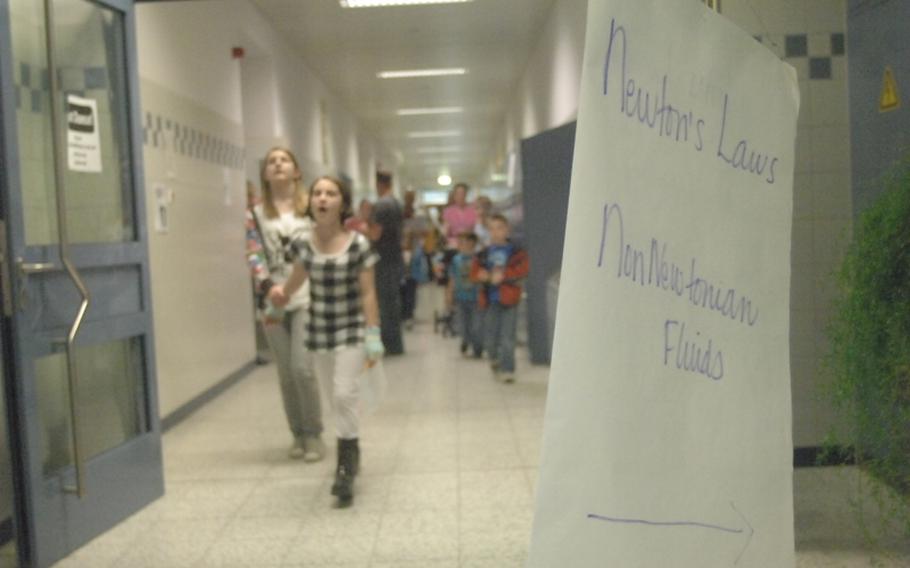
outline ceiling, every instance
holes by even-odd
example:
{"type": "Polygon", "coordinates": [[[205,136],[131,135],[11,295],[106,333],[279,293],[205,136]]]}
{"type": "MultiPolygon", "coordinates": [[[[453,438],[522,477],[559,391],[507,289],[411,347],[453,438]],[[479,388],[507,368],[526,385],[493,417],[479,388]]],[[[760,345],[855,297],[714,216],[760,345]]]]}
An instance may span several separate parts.
{"type": "Polygon", "coordinates": [[[453,179],[481,185],[489,181],[489,166],[496,155],[507,108],[513,101],[513,93],[529,59],[531,50],[555,0],[477,0],[456,4],[343,9],[337,0],[252,0],[277,29],[281,31],[309,65],[384,148],[401,161],[397,166],[402,185],[424,188],[438,187],[436,180],[441,173],[449,173],[453,179]],[[464,67],[468,73],[458,76],[417,78],[379,79],[376,74],[382,70],[464,67]],[[462,113],[409,116],[397,116],[398,108],[463,107],[462,113]],[[458,137],[410,138],[409,132],[460,131],[458,137]]]}

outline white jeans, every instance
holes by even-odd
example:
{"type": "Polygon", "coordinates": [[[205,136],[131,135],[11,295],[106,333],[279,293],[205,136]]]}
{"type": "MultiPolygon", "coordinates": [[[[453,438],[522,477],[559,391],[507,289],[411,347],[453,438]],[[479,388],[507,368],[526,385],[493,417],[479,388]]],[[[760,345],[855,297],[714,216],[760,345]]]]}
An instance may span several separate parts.
{"type": "Polygon", "coordinates": [[[359,401],[360,391],[358,377],[364,372],[366,360],[365,350],[362,345],[358,345],[331,352],[313,352],[313,362],[316,374],[326,396],[331,402],[334,413],[336,434],[339,439],[353,439],[359,437],[359,428],[360,416],[359,401]]]}

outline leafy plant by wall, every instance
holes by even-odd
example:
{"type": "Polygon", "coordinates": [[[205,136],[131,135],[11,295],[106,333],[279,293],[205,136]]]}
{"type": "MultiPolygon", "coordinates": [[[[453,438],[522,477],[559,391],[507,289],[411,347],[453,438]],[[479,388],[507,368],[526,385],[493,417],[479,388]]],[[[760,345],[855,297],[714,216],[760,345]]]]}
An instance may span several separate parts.
{"type": "Polygon", "coordinates": [[[832,347],[829,362],[833,377],[833,401],[844,415],[846,430],[836,442],[853,449],[858,464],[886,488],[898,506],[890,513],[902,522],[910,536],[910,155],[882,179],[883,191],[876,203],[861,214],[838,277],[840,291],[829,333],[832,347]]]}

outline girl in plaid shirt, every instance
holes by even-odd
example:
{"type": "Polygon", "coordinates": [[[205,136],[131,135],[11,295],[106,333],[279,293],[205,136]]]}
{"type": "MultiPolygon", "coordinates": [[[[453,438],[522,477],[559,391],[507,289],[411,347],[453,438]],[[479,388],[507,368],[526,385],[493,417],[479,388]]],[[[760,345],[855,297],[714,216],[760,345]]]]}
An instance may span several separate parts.
{"type": "Polygon", "coordinates": [[[359,391],[358,378],[366,366],[374,364],[383,356],[384,350],[380,337],[378,308],[374,280],[374,266],[378,259],[369,242],[362,234],[345,229],[344,221],[352,215],[351,191],[338,179],[326,176],[317,179],[310,187],[310,207],[307,213],[316,221],[310,239],[296,242],[297,256],[292,273],[283,286],[274,286],[268,295],[276,305],[282,305],[307,279],[310,284],[309,320],[307,324],[306,345],[314,354],[316,374],[325,389],[332,389],[328,397],[333,403],[338,441],[338,461],[331,493],[338,497],[338,507],[348,507],[353,501],[352,484],[359,468],[359,391]]]}

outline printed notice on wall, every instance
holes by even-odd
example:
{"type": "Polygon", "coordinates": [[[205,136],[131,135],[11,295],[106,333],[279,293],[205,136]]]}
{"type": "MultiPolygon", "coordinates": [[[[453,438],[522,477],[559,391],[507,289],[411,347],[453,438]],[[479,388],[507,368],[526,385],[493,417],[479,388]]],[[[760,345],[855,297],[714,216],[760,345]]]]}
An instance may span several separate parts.
{"type": "Polygon", "coordinates": [[[66,101],[68,167],[71,171],[86,172],[102,172],[99,126],[98,121],[97,101],[73,95],[68,95],[66,101]]]}
{"type": "Polygon", "coordinates": [[[799,95],[796,72],[750,36],[698,2],[590,0],[587,16],[587,34],[565,245],[529,567],[792,567],[794,563],[789,332],[790,249],[794,152],[799,95]]]}
{"type": "Polygon", "coordinates": [[[155,206],[154,225],[156,233],[167,234],[169,230],[169,208],[174,200],[174,191],[169,187],[160,183],[153,184],[153,192],[155,199],[155,206]]]}

